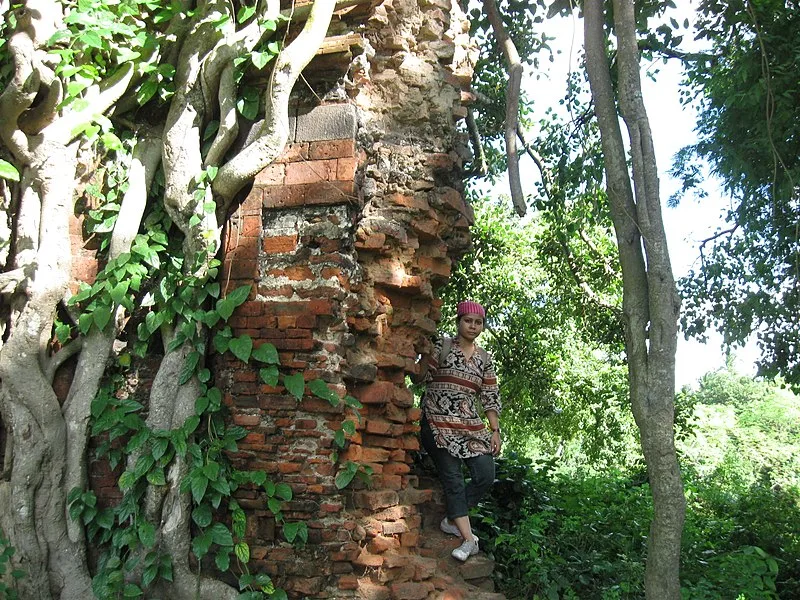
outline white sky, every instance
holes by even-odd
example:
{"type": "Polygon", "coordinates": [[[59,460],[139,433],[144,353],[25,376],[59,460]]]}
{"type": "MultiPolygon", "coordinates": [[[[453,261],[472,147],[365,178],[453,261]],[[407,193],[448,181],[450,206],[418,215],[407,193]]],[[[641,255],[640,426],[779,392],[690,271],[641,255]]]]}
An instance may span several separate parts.
{"type": "MultiPolygon", "coordinates": [[[[667,200],[680,184],[668,175],[675,152],[694,141],[694,110],[679,104],[678,89],[681,78],[680,66],[676,60],[665,64],[660,61],[656,64],[643,64],[643,94],[653,135],[660,175],[662,206],[674,273],[677,278],[686,274],[690,267],[699,260],[699,242],[723,224],[721,214],[727,203],[718,192],[717,183],[709,182],[709,196],[700,203],[688,198],[676,208],[666,207],[667,200]],[[644,76],[644,71],[658,69],[655,82],[644,76]]],[[[555,63],[542,62],[541,68],[550,70],[550,78],[537,80],[529,74],[523,83],[535,97],[538,106],[555,106],[566,90],[566,75],[570,67],[574,70],[581,69],[578,58],[582,45],[582,21],[576,17],[548,20],[548,33],[556,38],[550,44],[556,54],[555,63]]],[[[725,353],[721,346],[721,337],[714,333],[706,344],[680,337],[676,359],[676,386],[694,385],[700,376],[725,365],[725,353]]],[[[752,343],[735,353],[737,369],[744,374],[754,374],[754,361],[757,356],[757,347],[752,343]]],[[[681,7],[673,13],[680,23],[693,17],[690,3],[681,1],[681,7]]],[[[522,173],[531,172],[523,166],[522,173]]]]}

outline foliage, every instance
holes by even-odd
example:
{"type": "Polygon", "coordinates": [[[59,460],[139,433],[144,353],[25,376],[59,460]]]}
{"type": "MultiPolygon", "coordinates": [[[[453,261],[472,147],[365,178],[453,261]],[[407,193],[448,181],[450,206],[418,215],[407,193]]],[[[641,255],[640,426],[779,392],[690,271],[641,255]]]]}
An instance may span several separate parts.
{"type": "Polygon", "coordinates": [[[20,579],[24,576],[24,571],[17,569],[10,569],[11,565],[11,559],[16,551],[8,539],[7,540],[1,528],[0,530],[0,598],[4,598],[8,600],[17,600],[18,596],[14,583],[15,580],[20,579]]]}
{"type": "MultiPolygon", "coordinates": [[[[93,285],[83,284],[69,304],[81,310],[75,327],[59,322],[54,329],[61,344],[73,337],[108,328],[117,306],[123,305],[132,316],[127,335],[128,350],[119,355],[115,371],[107,371],[105,382],[91,406],[92,435],[99,437],[98,458],[107,458],[111,467],[126,466],[117,483],[123,495],[120,504],[101,509],[92,490],[72,489],[67,499],[70,517],[84,524],[89,540],[102,550],[92,589],[98,598],[141,596],[160,579],[173,581],[172,558],[158,549],[156,523],[149,522],[145,500],[150,488],[166,490],[170,470],[185,466],[179,491],[190,496],[194,533],[191,549],[198,562],[212,555],[218,571],[236,571],[242,590],[280,596],[268,575],[249,573],[250,548],[246,540],[246,514],[234,497],[241,487],[259,488],[267,507],[290,543],[305,544],[308,534],[306,522],[285,522],[281,504],[292,499],[292,487],[271,481],[264,472],[236,470],[229,457],[238,451],[237,442],[247,434],[243,427],[231,425],[220,389],[214,385],[211,370],[204,366],[209,352],[228,353],[258,369],[260,380],[273,387],[280,383],[299,402],[307,391],[337,407],[342,400],[322,379],[306,382],[302,373],[280,373],[278,352],[271,343],[256,346],[248,334],[236,336],[226,322],[251,293],[250,286],[242,286],[223,296],[217,280],[219,261],[199,252],[193,262],[184,257],[182,238],[157,203],[144,221],[144,231],[135,237],[130,251],[107,261],[93,285]],[[194,402],[194,414],[174,430],[152,430],[141,415],[146,407],[124,391],[126,377],[137,357],[153,356],[156,341],[169,352],[186,349],[178,385],[197,377],[200,395],[194,402]],[[212,328],[210,344],[204,332],[212,328]]],[[[100,238],[100,251],[105,251],[118,214],[116,199],[126,181],[116,162],[108,166],[105,185],[93,191],[103,202],[89,213],[88,229],[100,238]]],[[[358,473],[369,475],[364,467],[347,462],[335,481],[343,489],[358,473]]],[[[343,448],[356,426],[347,419],[333,435],[335,447],[343,448]]],[[[353,410],[361,406],[356,399],[347,395],[343,401],[353,410]]]]}
{"type": "Polygon", "coordinates": [[[554,284],[542,263],[549,260],[536,245],[543,230],[538,220],[522,224],[506,207],[485,200],[475,203],[472,250],[460,261],[442,295],[444,301],[443,322],[454,333],[454,308],[458,301],[468,297],[480,302],[487,307],[487,331],[479,341],[492,352],[499,378],[504,405],[502,420],[507,446],[523,451],[533,443],[541,444],[541,451],[554,452],[565,444],[601,462],[609,460],[620,451],[619,442],[627,436],[632,424],[626,405],[625,371],[616,347],[597,342],[594,332],[587,331],[579,314],[572,313],[567,290],[554,284]]]}
{"type": "MultiPolygon", "coordinates": [[[[599,475],[583,477],[558,472],[556,460],[535,463],[510,452],[497,461],[497,480],[488,497],[475,512],[476,529],[484,548],[495,560],[495,576],[500,589],[509,598],[541,599],[552,598],[632,599],[641,597],[647,534],[653,511],[645,473],[639,470],[625,472],[610,469],[599,475]]],[[[785,526],[800,517],[800,490],[775,488],[767,482],[759,482],[744,490],[735,490],[723,479],[701,477],[688,468],[687,494],[689,506],[682,551],[682,596],[687,600],[722,598],[770,599],[795,597],[798,589],[798,560],[800,556],[800,537],[793,528],[785,526]]]]}
{"type": "Polygon", "coordinates": [[[759,365],[762,376],[782,375],[792,386],[800,385],[800,362],[796,351],[800,249],[796,224],[798,182],[800,178],[800,139],[797,116],[798,82],[797,31],[800,17],[795,2],[780,0],[738,0],[731,2],[700,1],[695,36],[709,46],[708,58],[686,62],[687,79],[683,94],[684,101],[699,106],[696,143],[680,151],[673,171],[684,179],[684,189],[705,193],[701,163],[706,162],[731,196],[732,207],[725,216],[729,226],[713,235],[702,247],[703,261],[682,283],[685,305],[684,326],[688,334],[702,336],[711,326],[722,332],[727,344],[743,344],[752,333],[758,337],[762,353],[759,365]]]}

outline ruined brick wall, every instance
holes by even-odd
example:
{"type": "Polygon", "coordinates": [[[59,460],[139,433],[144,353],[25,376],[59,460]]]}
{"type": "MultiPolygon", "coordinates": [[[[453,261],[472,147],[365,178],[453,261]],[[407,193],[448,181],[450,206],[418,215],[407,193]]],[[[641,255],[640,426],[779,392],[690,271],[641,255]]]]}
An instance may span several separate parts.
{"type": "Polygon", "coordinates": [[[257,176],[254,187],[228,225],[224,271],[226,289],[254,282],[254,292],[231,320],[236,334],[249,333],[256,345],[268,341],[279,349],[282,365],[305,372],[306,379],[322,378],[341,394],[350,393],[364,404],[359,414],[308,395],[299,403],[283,390],[259,383],[256,371],[232,358],[218,365],[217,378],[225,387],[233,420],[250,431],[236,459],[242,468],[263,470],[294,488],[285,517],[308,521],[309,545],[301,550],[288,545],[256,492],[240,501],[251,511],[251,569],[273,574],[294,598],[426,598],[438,592],[435,564],[420,555],[420,503],[430,498],[431,490],[420,489],[410,453],[418,448],[418,411],[404,381],[441,317],[435,291],[447,280],[453,260],[468,247],[471,212],[464,202],[458,180],[464,145],[455,123],[465,114],[461,96],[471,77],[466,19],[449,0],[392,0],[374,6],[366,22],[364,52],[347,75],[343,93],[322,104],[297,106],[293,122],[293,140],[281,158],[257,176]],[[369,487],[357,480],[343,492],[333,484],[337,468],[347,460],[370,466],[374,474],[369,487]],[[333,463],[333,433],[347,417],[359,427],[337,464],[333,463]]]}

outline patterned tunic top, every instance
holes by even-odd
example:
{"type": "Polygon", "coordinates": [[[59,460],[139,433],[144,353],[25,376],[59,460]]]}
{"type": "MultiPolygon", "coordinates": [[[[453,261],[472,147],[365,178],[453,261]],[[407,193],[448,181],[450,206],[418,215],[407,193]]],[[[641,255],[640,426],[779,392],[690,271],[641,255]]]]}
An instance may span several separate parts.
{"type": "Polygon", "coordinates": [[[442,343],[440,339],[435,344],[428,361],[429,369],[426,379],[427,387],[422,402],[423,410],[430,426],[437,446],[446,450],[455,457],[466,458],[491,453],[491,432],[487,429],[478,413],[478,400],[485,411],[493,410],[500,414],[501,406],[496,376],[491,358],[488,354],[475,350],[468,361],[459,345],[454,340],[443,364],[439,365],[442,343]]]}

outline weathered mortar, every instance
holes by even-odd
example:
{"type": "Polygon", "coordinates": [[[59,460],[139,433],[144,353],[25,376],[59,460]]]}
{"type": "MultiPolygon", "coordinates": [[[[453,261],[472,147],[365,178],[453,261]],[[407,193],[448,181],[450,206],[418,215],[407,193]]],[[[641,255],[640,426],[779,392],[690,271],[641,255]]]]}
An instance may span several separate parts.
{"type": "Polygon", "coordinates": [[[418,449],[418,412],[405,382],[441,314],[434,291],[448,279],[452,261],[468,247],[471,212],[462,197],[459,178],[464,142],[455,125],[464,114],[462,90],[471,80],[467,18],[447,0],[390,0],[375,7],[365,22],[363,55],[354,61],[338,103],[298,109],[293,127],[294,139],[282,158],[259,175],[248,198],[231,221],[226,246],[227,289],[255,281],[258,289],[231,319],[237,335],[247,332],[257,344],[268,341],[278,347],[283,365],[304,370],[307,379],[320,377],[341,393],[354,394],[364,405],[359,415],[310,396],[297,403],[282,390],[259,384],[252,369],[232,359],[218,364],[218,380],[228,382],[226,399],[235,421],[250,430],[237,459],[243,468],[263,470],[292,486],[295,494],[286,517],[308,520],[310,546],[297,550],[284,543],[257,493],[241,499],[252,515],[252,571],[267,570],[297,598],[434,598],[446,583],[436,576],[435,562],[419,555],[421,517],[416,505],[430,498],[430,490],[418,490],[409,452],[418,449]],[[332,434],[346,417],[358,421],[357,430],[339,459],[371,466],[374,473],[370,488],[357,480],[343,493],[335,489],[332,434]]]}

